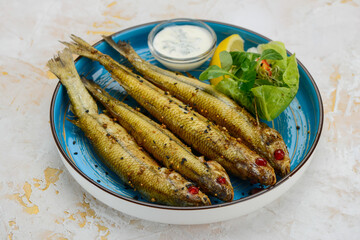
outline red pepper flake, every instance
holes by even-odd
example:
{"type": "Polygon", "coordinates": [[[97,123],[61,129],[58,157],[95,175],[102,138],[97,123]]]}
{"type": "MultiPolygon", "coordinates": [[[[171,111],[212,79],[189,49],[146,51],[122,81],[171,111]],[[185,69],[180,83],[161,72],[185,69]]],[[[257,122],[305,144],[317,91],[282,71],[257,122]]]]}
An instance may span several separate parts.
{"type": "Polygon", "coordinates": [[[257,158],[255,161],[255,163],[259,166],[266,166],[267,165],[267,161],[265,159],[261,158],[257,158]]]}
{"type": "Polygon", "coordinates": [[[265,59],[261,61],[261,64],[260,64],[263,69],[267,71],[269,76],[273,75],[272,74],[270,66],[265,59]]]}
{"type": "Polygon", "coordinates": [[[223,177],[218,177],[217,180],[218,183],[221,184],[226,184],[226,179],[223,177]]]}
{"type": "Polygon", "coordinates": [[[189,193],[194,195],[197,194],[198,194],[199,190],[198,188],[194,186],[190,186],[188,189],[188,191],[189,193]]]}
{"type": "Polygon", "coordinates": [[[285,155],[284,151],[281,149],[277,149],[276,151],[275,149],[274,156],[276,160],[280,160],[284,159],[285,155]]]}

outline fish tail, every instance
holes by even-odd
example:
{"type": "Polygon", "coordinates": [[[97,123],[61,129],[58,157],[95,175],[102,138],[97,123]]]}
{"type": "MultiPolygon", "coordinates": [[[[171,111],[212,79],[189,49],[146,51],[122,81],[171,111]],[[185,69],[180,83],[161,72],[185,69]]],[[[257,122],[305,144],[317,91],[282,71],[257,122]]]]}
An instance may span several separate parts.
{"type": "Polygon", "coordinates": [[[65,48],[62,52],[58,52],[58,56],[53,58],[48,61],[47,65],[50,71],[55,74],[66,88],[71,102],[72,110],[78,117],[85,113],[97,113],[98,111],[96,103],[92,98],[83,85],[77,72],[73,59],[71,51],[69,48],[65,48]]]}
{"type": "Polygon", "coordinates": [[[112,47],[120,53],[121,55],[126,56],[130,54],[132,49],[132,47],[127,43],[123,41],[120,41],[117,43],[113,40],[111,36],[106,36],[102,35],[103,39],[112,47]]]}
{"type": "Polygon", "coordinates": [[[79,37],[76,37],[78,36],[72,34],[70,37],[73,41],[74,42],[67,42],[59,41],[63,44],[69,48],[73,53],[95,60],[99,61],[101,57],[103,54],[89,44],[85,41],[79,37]]]}
{"type": "Polygon", "coordinates": [[[47,66],[53,74],[55,74],[58,78],[62,79],[66,79],[75,74],[76,73],[76,69],[73,63],[73,58],[70,49],[66,48],[62,51],[58,52],[58,56],[48,61],[47,66]]]}
{"type": "Polygon", "coordinates": [[[136,61],[134,62],[142,63],[146,63],[136,52],[129,43],[120,40],[117,44],[110,36],[103,36],[103,38],[106,42],[123,56],[131,62],[136,61]]]}

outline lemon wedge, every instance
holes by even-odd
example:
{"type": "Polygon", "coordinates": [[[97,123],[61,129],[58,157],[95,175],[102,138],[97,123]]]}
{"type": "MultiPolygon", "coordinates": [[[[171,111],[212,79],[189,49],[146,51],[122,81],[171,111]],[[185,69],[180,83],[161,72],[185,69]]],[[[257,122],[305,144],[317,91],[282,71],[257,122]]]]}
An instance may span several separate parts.
{"type": "MultiPolygon", "coordinates": [[[[237,34],[233,34],[221,41],[217,47],[211,60],[210,65],[210,66],[215,65],[221,67],[220,57],[219,56],[220,52],[225,51],[231,52],[232,51],[244,51],[244,40],[237,34]]],[[[215,85],[220,82],[223,78],[222,75],[221,77],[210,79],[210,84],[215,85]]]]}

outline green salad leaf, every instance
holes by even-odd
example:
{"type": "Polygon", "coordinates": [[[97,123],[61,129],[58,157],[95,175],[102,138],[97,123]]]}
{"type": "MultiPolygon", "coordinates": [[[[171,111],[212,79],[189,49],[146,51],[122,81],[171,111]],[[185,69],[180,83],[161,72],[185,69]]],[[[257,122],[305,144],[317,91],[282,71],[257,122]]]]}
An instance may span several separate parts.
{"type": "Polygon", "coordinates": [[[279,53],[273,49],[265,49],[262,53],[260,59],[261,60],[265,59],[270,60],[282,60],[283,58],[283,56],[279,53]]]}
{"type": "Polygon", "coordinates": [[[233,61],[231,56],[229,52],[225,51],[221,51],[223,52],[220,52],[219,56],[221,64],[221,68],[227,71],[229,71],[231,68],[233,64],[233,61]]]}
{"type": "Polygon", "coordinates": [[[201,80],[205,80],[215,78],[229,74],[229,72],[215,65],[214,65],[208,68],[203,72],[200,74],[199,79],[201,80]]]}
{"type": "Polygon", "coordinates": [[[238,103],[254,114],[256,114],[262,119],[269,121],[273,120],[283,112],[291,102],[297,93],[299,84],[299,74],[296,59],[294,54],[288,57],[284,44],[277,41],[273,41],[266,44],[262,44],[258,46],[258,53],[239,51],[229,53],[225,51],[220,53],[221,68],[217,66],[211,66],[200,75],[200,80],[205,80],[222,76],[225,78],[217,84],[215,88],[232,98],[238,103]]]}

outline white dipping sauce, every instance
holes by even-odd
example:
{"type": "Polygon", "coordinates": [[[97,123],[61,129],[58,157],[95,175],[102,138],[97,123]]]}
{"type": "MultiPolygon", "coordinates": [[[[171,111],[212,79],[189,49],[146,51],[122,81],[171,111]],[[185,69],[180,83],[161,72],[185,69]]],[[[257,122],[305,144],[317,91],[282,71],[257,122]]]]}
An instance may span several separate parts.
{"type": "Polygon", "coordinates": [[[205,29],[197,26],[191,25],[179,25],[173,26],[166,27],[155,35],[153,42],[153,47],[160,53],[166,56],[177,59],[186,58],[191,58],[200,55],[209,50],[212,45],[213,41],[212,35],[205,29]]]}

